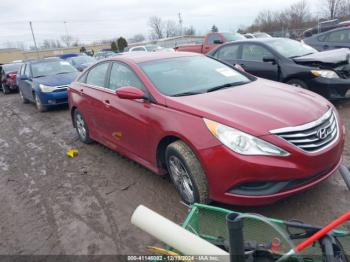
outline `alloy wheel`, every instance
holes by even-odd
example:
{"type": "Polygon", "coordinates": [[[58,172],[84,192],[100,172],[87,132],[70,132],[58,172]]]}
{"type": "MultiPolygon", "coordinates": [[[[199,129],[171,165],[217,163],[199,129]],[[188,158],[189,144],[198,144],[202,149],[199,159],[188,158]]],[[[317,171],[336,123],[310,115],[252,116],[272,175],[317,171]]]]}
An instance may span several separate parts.
{"type": "Polygon", "coordinates": [[[40,99],[36,94],[35,96],[35,102],[36,106],[39,111],[42,109],[42,104],[40,99]]]}
{"type": "Polygon", "coordinates": [[[86,138],[86,129],[84,120],[80,114],[77,114],[76,117],[76,124],[77,130],[82,140],[85,140],[86,138]]]}
{"type": "Polygon", "coordinates": [[[187,170],[181,160],[177,157],[173,155],[169,157],[169,164],[170,174],[172,178],[175,185],[179,191],[181,195],[187,203],[193,203],[194,201],[194,187],[191,179],[189,175],[187,170]]]}

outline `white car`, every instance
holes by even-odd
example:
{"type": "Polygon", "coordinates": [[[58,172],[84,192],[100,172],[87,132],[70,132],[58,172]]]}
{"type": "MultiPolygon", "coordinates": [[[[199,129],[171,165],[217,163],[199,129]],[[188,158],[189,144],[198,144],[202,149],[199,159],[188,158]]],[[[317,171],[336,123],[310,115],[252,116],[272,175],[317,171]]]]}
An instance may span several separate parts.
{"type": "MultiPolygon", "coordinates": [[[[168,50],[172,48],[164,48],[160,46],[156,45],[148,45],[144,46],[136,46],[129,49],[129,52],[151,52],[166,51],[170,51],[168,50]]],[[[174,51],[173,48],[172,50],[174,51]]]]}

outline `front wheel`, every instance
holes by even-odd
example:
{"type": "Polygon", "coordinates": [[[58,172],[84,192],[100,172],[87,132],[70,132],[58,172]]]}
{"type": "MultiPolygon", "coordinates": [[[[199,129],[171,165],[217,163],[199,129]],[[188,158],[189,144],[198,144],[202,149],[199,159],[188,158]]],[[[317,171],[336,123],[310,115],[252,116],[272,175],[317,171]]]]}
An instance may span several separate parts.
{"type": "Polygon", "coordinates": [[[168,146],[166,150],[166,163],[168,171],[172,181],[174,184],[182,199],[186,204],[201,203],[209,203],[209,193],[207,181],[206,176],[203,170],[199,161],[196,157],[192,150],[182,141],[175,141],[168,146]]]}
{"type": "Polygon", "coordinates": [[[307,85],[304,81],[297,79],[292,79],[286,82],[286,83],[293,86],[298,87],[305,89],[309,89],[307,85]]]}
{"type": "Polygon", "coordinates": [[[43,112],[47,111],[47,107],[43,105],[38,95],[36,94],[34,94],[35,104],[39,112],[43,112]]]}

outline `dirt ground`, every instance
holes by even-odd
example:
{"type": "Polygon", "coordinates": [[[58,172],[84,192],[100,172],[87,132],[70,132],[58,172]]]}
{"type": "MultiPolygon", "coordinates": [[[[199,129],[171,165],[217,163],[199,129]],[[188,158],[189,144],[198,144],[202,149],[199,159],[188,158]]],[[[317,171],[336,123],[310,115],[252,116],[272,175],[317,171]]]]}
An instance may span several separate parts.
{"type": "MultiPolygon", "coordinates": [[[[98,144],[85,145],[80,142],[72,126],[68,110],[64,108],[44,113],[38,113],[33,105],[22,105],[17,94],[0,96],[0,254],[96,254],[145,254],[145,246],[157,243],[155,239],[142,232],[130,224],[130,217],[134,209],[140,204],[146,205],[177,223],[182,223],[188,209],[179,202],[179,197],[169,181],[156,175],[139,165],[98,144]],[[70,159],[65,155],[66,150],[73,147],[78,148],[80,153],[76,158],[70,159]]],[[[234,210],[260,213],[282,219],[289,219],[293,218],[316,224],[324,224],[350,208],[350,194],[338,173],[320,185],[305,193],[289,198],[270,206],[254,208],[224,206],[234,210]]],[[[350,130],[350,102],[338,106],[339,111],[346,124],[347,130],[350,130]]],[[[344,162],[350,166],[350,139],[347,133],[348,140],[344,153],[344,162]]]]}

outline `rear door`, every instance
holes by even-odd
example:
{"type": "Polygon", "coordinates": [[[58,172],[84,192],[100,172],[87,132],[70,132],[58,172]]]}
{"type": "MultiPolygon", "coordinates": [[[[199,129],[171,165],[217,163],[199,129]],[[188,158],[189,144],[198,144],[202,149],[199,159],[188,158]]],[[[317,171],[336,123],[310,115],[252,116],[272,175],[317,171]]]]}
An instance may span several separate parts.
{"type": "Polygon", "coordinates": [[[238,63],[248,72],[256,76],[272,80],[278,80],[278,65],[268,62],[264,62],[263,59],[265,56],[274,57],[274,56],[268,49],[261,45],[252,43],[244,43],[241,48],[242,48],[241,60],[238,63]]]}
{"type": "Polygon", "coordinates": [[[106,78],[109,68],[110,62],[104,62],[98,64],[94,66],[87,72],[85,77],[77,91],[79,96],[78,100],[80,101],[79,105],[79,109],[83,115],[88,124],[91,134],[94,138],[103,143],[105,136],[105,131],[104,127],[106,119],[105,115],[106,105],[104,99],[104,94],[106,91],[106,78]]]}
{"type": "Polygon", "coordinates": [[[23,75],[27,77],[27,80],[20,80],[21,82],[21,87],[22,93],[24,96],[26,98],[32,101],[34,101],[33,92],[32,86],[33,82],[30,63],[27,63],[24,69],[23,74],[23,75]]]}
{"type": "Polygon", "coordinates": [[[341,48],[350,48],[350,30],[348,29],[341,29],[343,30],[332,31],[334,32],[329,32],[323,40],[322,45],[322,50],[327,50],[341,48]]]}

